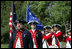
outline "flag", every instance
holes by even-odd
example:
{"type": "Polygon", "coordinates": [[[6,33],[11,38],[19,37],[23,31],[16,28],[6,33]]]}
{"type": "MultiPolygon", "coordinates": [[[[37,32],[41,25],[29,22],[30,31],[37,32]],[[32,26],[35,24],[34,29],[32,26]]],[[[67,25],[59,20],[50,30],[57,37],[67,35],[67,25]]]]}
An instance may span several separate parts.
{"type": "Polygon", "coordinates": [[[13,28],[12,30],[12,27],[13,21],[14,23],[17,19],[15,7],[14,2],[14,0],[11,5],[11,9],[10,16],[9,24],[10,30],[10,39],[11,37],[13,28]]]}
{"type": "Polygon", "coordinates": [[[9,44],[9,48],[11,48],[13,44],[13,42],[11,45],[12,37],[13,28],[12,28],[14,23],[17,19],[16,12],[15,8],[14,1],[12,1],[11,6],[10,18],[9,23],[10,30],[10,34],[9,38],[10,40],[9,44]]]}
{"type": "Polygon", "coordinates": [[[43,26],[35,15],[33,14],[28,5],[28,2],[27,5],[27,9],[26,20],[28,23],[30,20],[34,20],[40,23],[36,25],[37,30],[39,30],[43,29],[43,26]]]}

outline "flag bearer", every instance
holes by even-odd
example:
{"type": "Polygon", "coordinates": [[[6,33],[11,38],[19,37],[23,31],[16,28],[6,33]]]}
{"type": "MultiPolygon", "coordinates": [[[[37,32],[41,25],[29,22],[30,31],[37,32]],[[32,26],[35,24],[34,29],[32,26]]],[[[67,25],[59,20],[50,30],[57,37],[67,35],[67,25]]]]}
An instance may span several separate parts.
{"type": "MultiPolygon", "coordinates": [[[[16,22],[17,24],[16,29],[17,27],[17,30],[13,32],[13,35],[12,42],[13,40],[12,44],[13,42],[12,48],[32,48],[33,47],[32,43],[33,44],[32,42],[32,38],[30,32],[23,28],[23,24],[27,23],[23,20],[20,20],[16,22]]],[[[10,46],[11,46],[11,45],[10,44],[10,46]]]]}
{"type": "Polygon", "coordinates": [[[33,48],[42,48],[42,33],[36,29],[36,24],[40,23],[38,22],[35,21],[35,20],[31,20],[27,23],[30,24],[31,28],[30,32],[32,37],[33,43],[33,48]]]}

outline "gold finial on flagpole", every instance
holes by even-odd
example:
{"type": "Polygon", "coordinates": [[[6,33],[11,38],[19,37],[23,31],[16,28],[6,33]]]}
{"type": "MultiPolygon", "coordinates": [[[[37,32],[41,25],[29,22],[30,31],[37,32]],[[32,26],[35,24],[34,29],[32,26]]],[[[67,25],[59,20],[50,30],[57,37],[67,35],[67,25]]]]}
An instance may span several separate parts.
{"type": "Polygon", "coordinates": [[[28,5],[28,0],[27,3],[28,5]]]}

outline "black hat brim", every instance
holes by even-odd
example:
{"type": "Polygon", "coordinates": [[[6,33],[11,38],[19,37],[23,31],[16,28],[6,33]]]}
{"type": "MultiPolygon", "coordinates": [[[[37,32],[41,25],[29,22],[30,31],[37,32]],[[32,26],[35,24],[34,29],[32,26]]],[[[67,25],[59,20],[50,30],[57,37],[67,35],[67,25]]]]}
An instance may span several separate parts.
{"type": "Polygon", "coordinates": [[[28,23],[24,20],[17,20],[19,21],[15,21],[15,23],[20,23],[24,24],[28,23]]]}
{"type": "Polygon", "coordinates": [[[35,25],[39,23],[36,22],[35,22],[28,23],[31,25],[35,25]]]}
{"type": "Polygon", "coordinates": [[[47,29],[51,29],[51,27],[48,27],[48,26],[44,28],[44,30],[47,29]]]}
{"type": "Polygon", "coordinates": [[[19,20],[19,23],[25,24],[28,23],[24,20],[19,20]]]}
{"type": "Polygon", "coordinates": [[[51,27],[55,27],[59,28],[62,27],[57,24],[56,24],[51,27]]]}

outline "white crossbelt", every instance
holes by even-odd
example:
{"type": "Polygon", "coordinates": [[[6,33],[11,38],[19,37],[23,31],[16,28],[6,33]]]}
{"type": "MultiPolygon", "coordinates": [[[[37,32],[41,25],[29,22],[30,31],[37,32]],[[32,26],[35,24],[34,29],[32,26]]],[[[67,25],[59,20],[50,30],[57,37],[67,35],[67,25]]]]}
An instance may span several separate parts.
{"type": "Polygon", "coordinates": [[[34,44],[33,48],[37,48],[36,47],[34,40],[34,37],[33,39],[33,44],[34,44]]]}
{"type": "Polygon", "coordinates": [[[16,43],[16,47],[14,48],[21,48],[20,38],[19,37],[16,43]]]}

